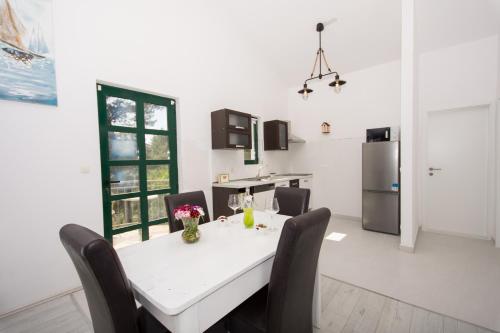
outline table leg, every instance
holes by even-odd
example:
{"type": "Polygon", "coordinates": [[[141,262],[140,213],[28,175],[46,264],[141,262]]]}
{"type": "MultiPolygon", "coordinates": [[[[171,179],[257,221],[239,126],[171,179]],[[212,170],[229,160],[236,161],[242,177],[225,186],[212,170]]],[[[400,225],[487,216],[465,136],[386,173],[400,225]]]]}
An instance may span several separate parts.
{"type": "Polygon", "coordinates": [[[313,326],[319,329],[322,327],[320,327],[321,319],[321,288],[319,267],[318,266],[316,273],[316,274],[313,299],[313,315],[312,313],[313,319],[313,326]]]}

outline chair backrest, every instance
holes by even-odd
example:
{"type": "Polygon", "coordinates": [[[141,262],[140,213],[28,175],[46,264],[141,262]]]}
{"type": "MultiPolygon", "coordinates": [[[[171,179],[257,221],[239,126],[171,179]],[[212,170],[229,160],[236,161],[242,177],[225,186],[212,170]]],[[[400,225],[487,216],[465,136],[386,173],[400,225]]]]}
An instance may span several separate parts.
{"type": "Polygon", "coordinates": [[[307,212],[309,206],[310,190],[305,188],[283,187],[277,187],[275,191],[274,197],[277,198],[280,210],[279,209],[279,214],[291,216],[298,216],[307,212]]]}
{"type": "Polygon", "coordinates": [[[131,287],[116,252],[110,243],[98,234],[84,227],[73,224],[68,224],[61,228],[59,235],[62,243],[69,255],[75,266],[83,286],[90,310],[93,325],[94,333],[139,333],[138,321],[138,313],[131,287]]]}
{"type": "Polygon", "coordinates": [[[330,210],[326,208],[321,208],[286,221],[282,231],[272,269],[268,291],[267,316],[267,333],[312,333],[312,308],[315,280],[319,254],[324,235],[331,215],[330,210]]]}
{"type": "Polygon", "coordinates": [[[174,209],[182,205],[188,204],[192,205],[196,205],[200,206],[204,210],[205,216],[200,218],[199,222],[200,224],[205,223],[210,221],[208,209],[204,193],[203,191],[193,191],[165,196],[165,205],[169,222],[169,229],[171,233],[176,231],[183,230],[183,226],[181,221],[176,220],[174,216],[174,209]]]}

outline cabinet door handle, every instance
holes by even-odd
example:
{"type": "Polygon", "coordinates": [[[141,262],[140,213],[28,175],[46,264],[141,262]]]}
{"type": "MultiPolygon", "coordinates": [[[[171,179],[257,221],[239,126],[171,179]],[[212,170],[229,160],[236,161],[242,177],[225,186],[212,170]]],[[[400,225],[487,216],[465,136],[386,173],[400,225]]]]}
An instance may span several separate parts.
{"type": "Polygon", "coordinates": [[[245,146],[243,145],[235,145],[236,148],[245,148],[245,146]]]}
{"type": "Polygon", "coordinates": [[[247,129],[245,127],[241,126],[235,126],[236,129],[247,129]]]}

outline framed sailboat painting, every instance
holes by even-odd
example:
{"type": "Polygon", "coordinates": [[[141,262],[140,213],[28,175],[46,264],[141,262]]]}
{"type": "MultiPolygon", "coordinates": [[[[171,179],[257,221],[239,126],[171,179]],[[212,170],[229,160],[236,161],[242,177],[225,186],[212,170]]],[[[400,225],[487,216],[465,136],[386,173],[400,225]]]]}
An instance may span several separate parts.
{"type": "Polygon", "coordinates": [[[53,33],[52,0],[0,0],[0,99],[44,104],[49,105],[57,105],[57,100],[53,33]]]}

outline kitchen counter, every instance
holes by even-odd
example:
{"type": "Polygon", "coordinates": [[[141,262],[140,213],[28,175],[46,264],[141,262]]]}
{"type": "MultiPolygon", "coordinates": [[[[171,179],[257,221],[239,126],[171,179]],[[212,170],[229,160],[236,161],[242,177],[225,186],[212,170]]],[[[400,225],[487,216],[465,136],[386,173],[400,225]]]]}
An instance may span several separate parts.
{"type": "Polygon", "coordinates": [[[237,189],[242,189],[262,185],[271,184],[298,179],[312,178],[313,174],[303,173],[288,173],[286,174],[281,174],[272,176],[268,178],[264,177],[259,177],[264,179],[253,178],[241,179],[237,180],[233,180],[227,183],[213,183],[212,186],[217,187],[237,189]]]}

